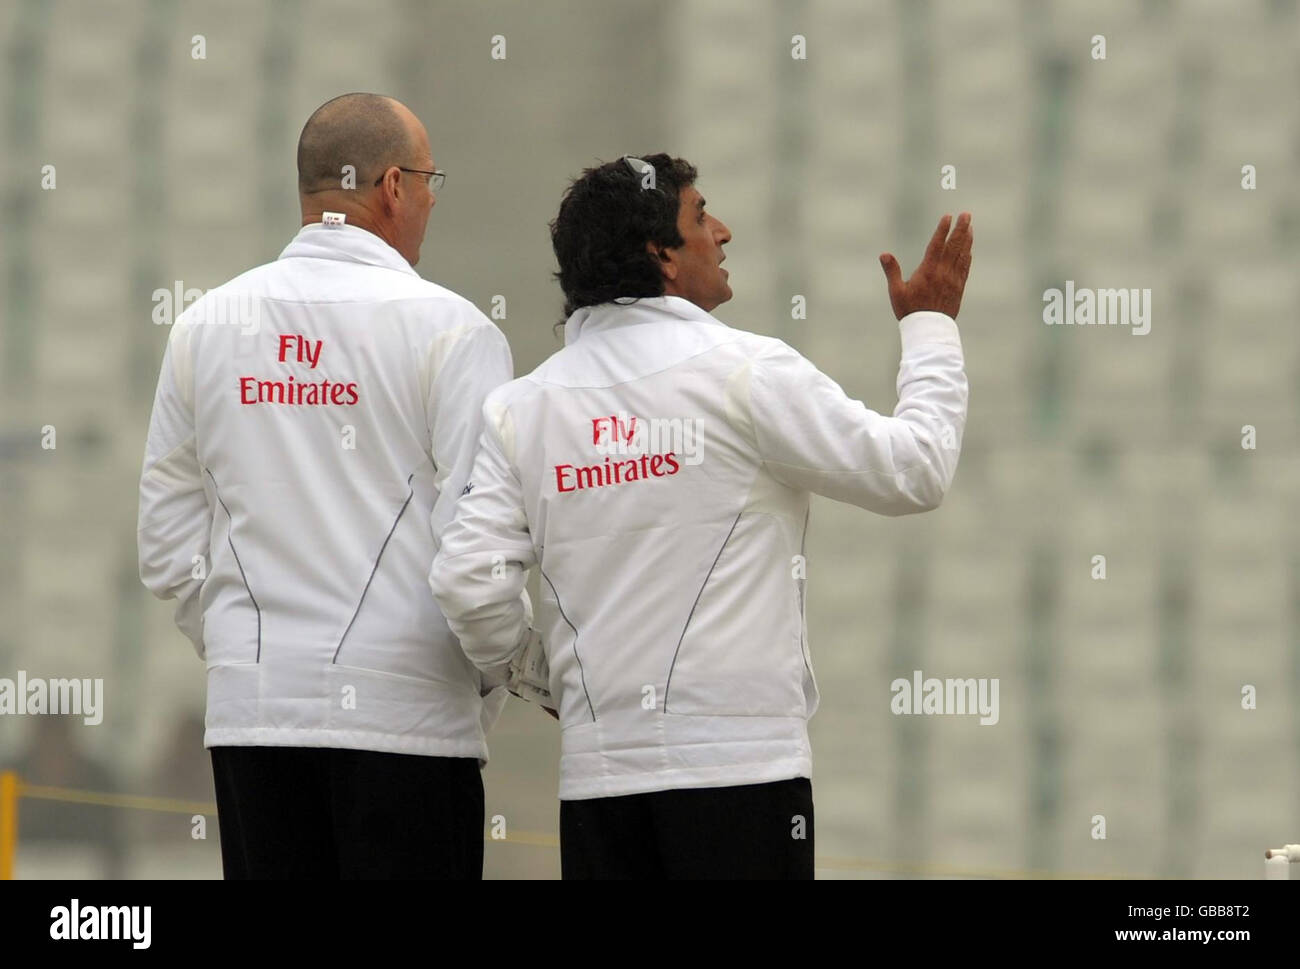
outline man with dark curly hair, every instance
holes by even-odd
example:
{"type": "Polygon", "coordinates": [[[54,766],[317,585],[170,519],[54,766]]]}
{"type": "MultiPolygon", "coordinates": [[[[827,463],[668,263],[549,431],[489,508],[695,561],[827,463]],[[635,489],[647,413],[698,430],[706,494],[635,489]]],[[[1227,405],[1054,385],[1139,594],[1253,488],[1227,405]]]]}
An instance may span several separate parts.
{"type": "Polygon", "coordinates": [[[805,635],[804,546],[811,492],[890,516],[936,509],[954,478],[969,393],[956,319],[971,261],[971,216],[941,219],[918,270],[905,282],[892,254],[880,257],[903,342],[897,405],[889,417],[866,408],[787,344],[725,325],[710,312],[733,296],[723,250],[732,234],[705,206],[694,166],[658,153],[591,167],[569,188],[551,228],[565,302],[565,346],[531,374],[491,392],[484,406],[485,430],[469,485],[430,574],[434,594],[471,660],[490,677],[512,672],[515,688],[557,713],[563,731],[560,782],[562,871],[565,878],[812,878],[814,870],[811,758],[806,724],[819,702],[805,635]],[[518,600],[528,567],[541,567],[540,646],[518,600]]]}

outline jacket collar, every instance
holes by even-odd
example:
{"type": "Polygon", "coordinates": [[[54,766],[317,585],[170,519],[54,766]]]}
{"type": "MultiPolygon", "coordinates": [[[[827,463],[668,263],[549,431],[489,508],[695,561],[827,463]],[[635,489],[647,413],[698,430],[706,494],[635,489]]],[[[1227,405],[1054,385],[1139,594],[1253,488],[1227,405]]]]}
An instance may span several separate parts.
{"type": "Polygon", "coordinates": [[[678,320],[685,320],[720,326],[727,325],[698,306],[683,298],[675,296],[619,298],[611,302],[580,308],[569,317],[565,325],[565,345],[571,345],[584,333],[600,331],[609,327],[678,320]]]}
{"type": "Polygon", "coordinates": [[[281,253],[279,258],[309,258],[330,259],[379,266],[414,275],[418,275],[400,254],[380,237],[367,230],[351,225],[327,226],[320,223],[304,225],[295,237],[281,253]]]}

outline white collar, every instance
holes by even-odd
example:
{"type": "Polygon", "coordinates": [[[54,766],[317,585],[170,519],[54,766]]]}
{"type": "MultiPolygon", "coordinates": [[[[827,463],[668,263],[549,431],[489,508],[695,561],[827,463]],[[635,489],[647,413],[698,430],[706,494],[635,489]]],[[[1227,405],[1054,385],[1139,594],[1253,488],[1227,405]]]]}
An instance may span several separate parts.
{"type": "Polygon", "coordinates": [[[304,225],[278,258],[315,258],[340,260],[384,267],[413,275],[418,275],[401,254],[381,238],[368,230],[350,225],[327,226],[320,223],[304,225]]]}
{"type": "Polygon", "coordinates": [[[678,296],[625,297],[609,302],[577,309],[565,322],[565,345],[571,345],[585,332],[606,327],[665,321],[665,317],[722,326],[727,325],[695,304],[678,296]]]}

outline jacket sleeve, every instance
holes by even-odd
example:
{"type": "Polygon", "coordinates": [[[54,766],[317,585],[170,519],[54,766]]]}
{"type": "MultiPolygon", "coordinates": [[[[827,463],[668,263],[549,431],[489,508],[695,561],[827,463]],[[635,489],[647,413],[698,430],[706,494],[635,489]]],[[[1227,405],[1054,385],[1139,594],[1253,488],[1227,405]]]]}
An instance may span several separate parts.
{"type": "Polygon", "coordinates": [[[513,363],[505,334],[475,311],[480,323],[469,325],[443,355],[433,372],[427,406],[431,456],[436,469],[434,483],[438,493],[430,516],[436,550],[469,478],[481,431],[483,402],[492,390],[513,378],[513,363]]]}
{"type": "Polygon", "coordinates": [[[528,570],[537,562],[527,522],[521,483],[506,454],[502,439],[502,424],[509,435],[509,414],[496,408],[490,399],[485,406],[484,432],[466,494],[461,498],[454,521],[447,528],[429,577],[434,596],[469,660],[484,674],[485,682],[506,683],[511,659],[527,643],[531,619],[524,589],[528,570]]]}
{"type": "Polygon", "coordinates": [[[196,448],[191,351],[192,328],[180,322],[174,324],[165,352],[151,418],[140,485],[138,523],[139,570],[143,584],[159,599],[176,599],[175,623],[190,640],[201,658],[204,654],[200,590],[209,567],[212,512],[205,494],[196,448]]]}
{"type": "Polygon", "coordinates": [[[847,397],[839,385],[785,343],[758,355],[751,363],[748,388],[753,439],[770,474],[783,483],[892,517],[926,511],[939,506],[955,474],[967,414],[968,388],[959,333],[954,319],[936,312],[916,312],[900,320],[902,355],[897,380],[898,402],[891,416],[882,415],[847,397]]]}

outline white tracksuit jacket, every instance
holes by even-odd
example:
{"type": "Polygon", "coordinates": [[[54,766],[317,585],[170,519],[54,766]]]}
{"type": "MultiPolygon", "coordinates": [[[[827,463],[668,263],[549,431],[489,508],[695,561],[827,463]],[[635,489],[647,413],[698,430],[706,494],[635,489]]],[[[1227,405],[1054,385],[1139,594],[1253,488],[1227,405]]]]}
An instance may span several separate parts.
{"type": "Polygon", "coordinates": [[[802,559],[811,491],[890,516],[937,508],[955,474],[969,393],[958,331],[952,318],[933,312],[912,313],[900,322],[902,356],[893,416],[871,412],[784,342],[733,329],[684,299],[668,296],[580,309],[566,322],[566,346],[529,375],[493,391],[485,404],[485,430],[468,491],[445,534],[429,582],[470,660],[495,675],[527,639],[527,618],[517,600],[528,567],[540,565],[542,598],[537,616],[562,729],[561,799],[580,799],[679,788],[738,785],[812,776],[806,722],[819,703],[806,640],[802,559]]]}
{"type": "Polygon", "coordinates": [[[482,425],[482,405],[488,391],[513,377],[510,352],[504,335],[466,299],[421,278],[383,239],[355,226],[306,225],[275,262],[254,269],[197,299],[177,320],[169,336],[151,421],[140,489],[138,541],[142,581],[157,597],[178,599],[177,621],[208,665],[206,746],[276,745],[346,748],[486,759],[485,731],[504,703],[505,690],[485,691],[483,678],[462,653],[426,583],[438,541],[468,478],[482,425]]]}

